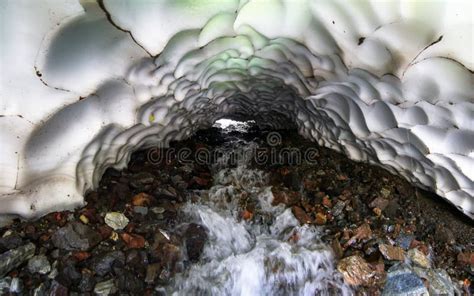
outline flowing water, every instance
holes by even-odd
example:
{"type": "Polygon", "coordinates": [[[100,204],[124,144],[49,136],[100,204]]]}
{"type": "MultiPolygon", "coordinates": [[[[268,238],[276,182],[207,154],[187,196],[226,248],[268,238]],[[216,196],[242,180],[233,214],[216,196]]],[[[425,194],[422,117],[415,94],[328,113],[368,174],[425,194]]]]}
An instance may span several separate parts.
{"type": "Polygon", "coordinates": [[[207,227],[208,239],[199,262],[191,265],[184,271],[176,275],[171,285],[163,288],[165,294],[180,295],[347,295],[352,293],[335,269],[332,251],[319,240],[323,228],[300,224],[288,207],[272,205],[273,196],[265,172],[250,168],[249,157],[253,156],[257,144],[233,137],[229,135],[225,145],[219,148],[222,153],[212,165],[214,184],[209,190],[200,192],[199,198],[189,202],[181,209],[186,223],[195,222],[207,227]],[[254,203],[253,219],[242,219],[242,212],[247,203],[254,203]]]}

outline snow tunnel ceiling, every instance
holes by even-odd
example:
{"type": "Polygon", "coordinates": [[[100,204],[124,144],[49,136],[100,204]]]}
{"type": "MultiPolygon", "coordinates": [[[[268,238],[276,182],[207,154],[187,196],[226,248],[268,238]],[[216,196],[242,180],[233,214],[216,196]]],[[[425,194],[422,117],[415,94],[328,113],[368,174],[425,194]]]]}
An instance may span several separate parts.
{"type": "Polygon", "coordinates": [[[0,95],[0,214],[33,217],[52,211],[81,205],[86,191],[96,186],[107,167],[123,168],[134,150],[161,142],[183,139],[223,117],[255,120],[262,125],[278,128],[293,122],[301,135],[322,145],[345,153],[352,159],[376,163],[422,187],[430,189],[448,200],[470,217],[474,216],[474,178],[473,1],[382,1],[276,0],[254,1],[240,0],[98,1],[51,0],[47,1],[7,0],[0,4],[1,21],[0,38],[2,73],[0,95]]]}

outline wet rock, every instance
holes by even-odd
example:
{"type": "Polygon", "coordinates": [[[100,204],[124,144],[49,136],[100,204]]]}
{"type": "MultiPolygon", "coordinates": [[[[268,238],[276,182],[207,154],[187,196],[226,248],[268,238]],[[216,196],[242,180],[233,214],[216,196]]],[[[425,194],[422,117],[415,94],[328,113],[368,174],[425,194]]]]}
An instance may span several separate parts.
{"type": "Polygon", "coordinates": [[[170,270],[174,270],[174,268],[176,264],[181,258],[181,253],[182,255],[181,249],[177,246],[173,244],[169,243],[164,243],[158,247],[155,253],[156,257],[160,259],[161,262],[163,267],[165,267],[168,271],[170,270]]]}
{"type": "Polygon", "coordinates": [[[317,213],[315,219],[315,223],[318,225],[325,225],[327,221],[327,216],[323,213],[317,213]]]}
{"type": "Polygon", "coordinates": [[[144,216],[146,216],[148,213],[148,209],[147,207],[139,206],[135,206],[133,210],[134,212],[135,213],[140,214],[144,216]]]}
{"type": "Polygon", "coordinates": [[[151,208],[151,211],[155,214],[163,214],[165,211],[166,210],[162,207],[155,207],[151,208]]]}
{"type": "Polygon", "coordinates": [[[327,195],[323,197],[322,201],[322,205],[326,207],[327,208],[332,208],[332,202],[330,198],[329,199],[329,195],[328,197],[327,195]]]}
{"type": "Polygon", "coordinates": [[[309,215],[307,215],[305,211],[301,208],[297,206],[293,206],[292,209],[293,214],[296,218],[301,224],[308,224],[312,222],[312,220],[309,215]]]}
{"type": "Polygon", "coordinates": [[[128,224],[129,220],[126,216],[121,213],[117,212],[110,212],[105,215],[105,216],[104,220],[106,224],[114,230],[121,230],[125,228],[128,224]]]}
{"type": "Polygon", "coordinates": [[[177,200],[179,199],[177,193],[175,189],[170,187],[169,190],[165,188],[157,188],[153,193],[156,198],[161,199],[177,200]]]}
{"type": "Polygon", "coordinates": [[[151,185],[154,182],[155,178],[153,174],[146,172],[141,172],[131,176],[130,181],[130,186],[139,190],[143,190],[146,189],[147,185],[151,185]]]}
{"type": "Polygon", "coordinates": [[[9,288],[10,293],[19,294],[23,291],[24,287],[23,282],[20,278],[16,277],[14,278],[13,278],[10,284],[10,290],[9,288]]]}
{"type": "Polygon", "coordinates": [[[241,215],[242,219],[246,220],[247,221],[252,219],[254,215],[253,212],[252,212],[248,210],[245,210],[241,212],[241,215]]]}
{"type": "Polygon", "coordinates": [[[57,281],[53,281],[51,287],[49,296],[67,296],[69,295],[68,290],[68,288],[64,286],[57,281]]]}
{"type": "Polygon", "coordinates": [[[415,236],[407,234],[400,234],[396,241],[397,245],[401,247],[402,249],[407,250],[409,249],[412,242],[415,238],[415,236]]]}
{"type": "Polygon", "coordinates": [[[103,281],[96,284],[94,288],[94,292],[95,294],[100,296],[104,295],[109,295],[113,294],[117,292],[117,289],[115,285],[114,279],[110,279],[110,280],[103,281]]]}
{"type": "Polygon", "coordinates": [[[349,240],[346,244],[348,246],[353,244],[358,241],[361,241],[369,239],[372,237],[372,231],[370,227],[371,226],[366,223],[364,223],[355,230],[355,233],[349,240]]]}
{"type": "Polygon", "coordinates": [[[358,286],[360,285],[365,286],[369,286],[374,285],[382,279],[383,275],[379,273],[370,266],[364,259],[356,255],[355,255],[341,259],[337,266],[338,271],[342,273],[345,282],[351,285],[358,286]]]}
{"type": "Polygon", "coordinates": [[[60,249],[69,250],[67,251],[79,250],[86,251],[93,247],[99,243],[101,239],[100,235],[88,226],[78,222],[72,222],[63,227],[59,229],[54,233],[52,237],[52,241],[55,247],[60,249]]]}
{"type": "Polygon", "coordinates": [[[340,258],[342,258],[343,254],[343,250],[341,245],[338,239],[334,239],[331,244],[331,246],[333,250],[335,257],[339,259],[340,258]]]}
{"type": "Polygon", "coordinates": [[[343,211],[346,205],[345,202],[339,200],[334,206],[332,209],[332,213],[334,217],[340,218],[344,218],[342,217],[343,211]]]}
{"type": "Polygon", "coordinates": [[[58,265],[58,261],[54,261],[51,267],[52,269],[50,273],[48,274],[48,278],[50,279],[54,279],[58,275],[58,271],[57,267],[58,265]]]}
{"type": "Polygon", "coordinates": [[[29,243],[25,245],[8,251],[4,253],[0,254],[0,278],[6,274],[13,269],[19,266],[26,261],[30,259],[34,255],[36,247],[33,243],[29,243]]]}
{"type": "Polygon", "coordinates": [[[145,245],[145,239],[141,236],[136,234],[132,234],[124,233],[120,235],[122,239],[126,244],[128,248],[137,249],[143,248],[145,245]]]}
{"type": "Polygon", "coordinates": [[[414,264],[423,268],[430,268],[431,264],[430,260],[429,259],[424,253],[419,250],[415,248],[411,249],[410,249],[407,254],[408,257],[414,264]]]}
{"type": "Polygon", "coordinates": [[[33,296],[47,296],[48,294],[48,290],[45,284],[43,283],[42,283],[37,287],[35,288],[33,292],[33,296]]]}
{"type": "Polygon", "coordinates": [[[88,252],[82,251],[77,251],[72,254],[72,256],[76,261],[80,262],[85,260],[89,258],[92,255],[88,252]]]}
{"type": "Polygon", "coordinates": [[[11,277],[3,277],[5,278],[0,278],[0,292],[6,293],[10,288],[10,286],[12,279],[11,277]]]}
{"type": "Polygon", "coordinates": [[[168,233],[161,229],[158,229],[154,236],[154,242],[152,248],[155,249],[160,245],[170,242],[170,236],[168,233]]]}
{"type": "Polygon", "coordinates": [[[388,270],[387,279],[383,289],[382,295],[387,296],[417,295],[428,295],[428,291],[423,282],[409,267],[404,264],[398,264],[393,266],[388,270]]]}
{"type": "Polygon", "coordinates": [[[155,280],[160,272],[160,265],[156,263],[155,264],[151,264],[147,266],[145,281],[146,283],[150,284],[154,283],[155,280]]]}
{"type": "Polygon", "coordinates": [[[386,244],[381,244],[380,246],[379,244],[379,249],[384,258],[388,260],[399,261],[403,261],[405,258],[405,253],[403,249],[399,247],[393,246],[386,244]]]}
{"type": "Polygon", "coordinates": [[[150,205],[153,198],[152,196],[146,193],[140,193],[132,197],[132,205],[135,206],[148,206],[150,205]]]}
{"type": "Polygon", "coordinates": [[[436,269],[434,270],[428,270],[426,279],[429,284],[428,288],[430,295],[461,295],[461,293],[457,287],[453,283],[451,279],[446,271],[441,269],[436,269]]]}
{"type": "Polygon", "coordinates": [[[205,187],[209,185],[211,180],[208,176],[203,177],[201,176],[194,176],[191,181],[190,184],[196,184],[200,186],[205,187]]]}
{"type": "Polygon", "coordinates": [[[81,274],[79,273],[74,265],[74,263],[70,261],[68,261],[63,264],[63,266],[60,270],[58,276],[55,278],[58,282],[67,287],[76,286],[79,282],[81,278],[81,274]]]}
{"type": "Polygon", "coordinates": [[[119,291],[124,292],[122,291],[127,291],[131,293],[132,295],[136,295],[141,292],[144,288],[143,286],[143,282],[137,278],[137,276],[129,271],[125,270],[119,274],[117,280],[117,287],[119,291]]]}
{"type": "Polygon", "coordinates": [[[206,228],[200,224],[191,223],[187,228],[184,234],[184,240],[188,257],[191,262],[195,262],[199,260],[205,244],[207,240],[207,235],[206,228]]]}
{"type": "Polygon", "coordinates": [[[51,266],[46,256],[44,255],[39,255],[31,258],[28,262],[28,269],[30,273],[35,274],[33,273],[45,274],[49,273],[51,270],[51,266]]]}
{"type": "Polygon", "coordinates": [[[18,247],[22,245],[23,244],[23,240],[21,238],[18,234],[11,234],[0,238],[0,250],[10,250],[18,247]]]}
{"type": "Polygon", "coordinates": [[[103,240],[109,238],[111,235],[113,231],[113,229],[106,225],[102,225],[98,227],[97,230],[98,231],[100,235],[103,240]]]}
{"type": "Polygon", "coordinates": [[[105,254],[103,254],[94,259],[96,260],[95,261],[92,266],[94,272],[100,276],[103,276],[110,272],[112,268],[112,265],[116,262],[123,264],[125,263],[125,254],[121,251],[112,251],[105,254]]]}
{"type": "Polygon", "coordinates": [[[94,288],[96,283],[94,278],[91,274],[87,273],[83,273],[83,274],[78,286],[79,291],[84,292],[91,292],[94,288]]]}
{"type": "Polygon", "coordinates": [[[290,192],[279,190],[275,187],[276,188],[272,188],[273,198],[272,204],[275,205],[281,204],[285,204],[287,206],[293,206],[297,204],[300,200],[301,199],[301,195],[297,192],[293,191],[288,191],[290,192]]]}

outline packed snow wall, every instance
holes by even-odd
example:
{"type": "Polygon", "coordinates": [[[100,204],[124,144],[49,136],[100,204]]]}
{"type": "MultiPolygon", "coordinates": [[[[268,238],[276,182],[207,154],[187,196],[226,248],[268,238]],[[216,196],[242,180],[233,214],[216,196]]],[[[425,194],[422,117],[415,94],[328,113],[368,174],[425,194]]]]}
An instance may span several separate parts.
{"type": "Polygon", "coordinates": [[[137,149],[187,138],[196,131],[211,126],[218,118],[253,119],[261,126],[281,128],[293,123],[301,135],[319,144],[344,153],[352,159],[374,163],[402,176],[414,184],[434,191],[472,218],[474,214],[474,46],[473,1],[425,1],[239,0],[163,0],[149,1],[6,0],[0,4],[0,62],[2,66],[0,98],[0,215],[16,215],[31,218],[56,210],[81,206],[86,191],[97,186],[105,168],[125,168],[131,153],[137,149]]]}

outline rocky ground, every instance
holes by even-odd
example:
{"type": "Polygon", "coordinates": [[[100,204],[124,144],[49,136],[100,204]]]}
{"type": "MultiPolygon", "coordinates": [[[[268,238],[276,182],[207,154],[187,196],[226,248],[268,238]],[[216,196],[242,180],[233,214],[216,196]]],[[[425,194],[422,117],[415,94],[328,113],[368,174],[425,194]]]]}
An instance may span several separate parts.
{"type": "MultiPolygon", "coordinates": [[[[11,225],[0,229],[0,291],[7,295],[89,295],[130,294],[160,295],[164,292],[159,288],[172,281],[174,276],[198,261],[207,239],[206,227],[195,223],[183,223],[179,209],[186,201],[191,201],[211,187],[213,182],[209,166],[194,161],[183,163],[172,157],[160,162],[150,160],[150,151],[140,151],[133,155],[128,168],[122,171],[110,169],[105,173],[98,189],[86,195],[87,206],[74,211],[56,212],[34,221],[16,221],[11,225]]],[[[301,224],[314,224],[324,229],[323,241],[332,247],[337,261],[337,268],[342,274],[346,283],[353,285],[355,293],[361,295],[402,295],[407,293],[454,294],[471,294],[474,271],[474,224],[435,195],[419,189],[377,167],[351,161],[334,151],[318,147],[315,161],[292,164],[287,161],[256,163],[252,165],[268,173],[274,198],[273,203],[288,206],[301,224]]],[[[297,136],[294,131],[280,131],[282,142],[275,145],[268,144],[266,132],[254,129],[238,136],[256,141],[263,150],[294,148],[304,151],[315,145],[297,136]]],[[[187,147],[193,152],[201,148],[211,149],[226,140],[220,129],[213,128],[199,133],[189,140],[171,144],[174,149],[187,147]]],[[[261,215],[250,198],[240,195],[241,217],[250,223],[261,215]]],[[[297,234],[292,239],[298,241],[297,234]]]]}

